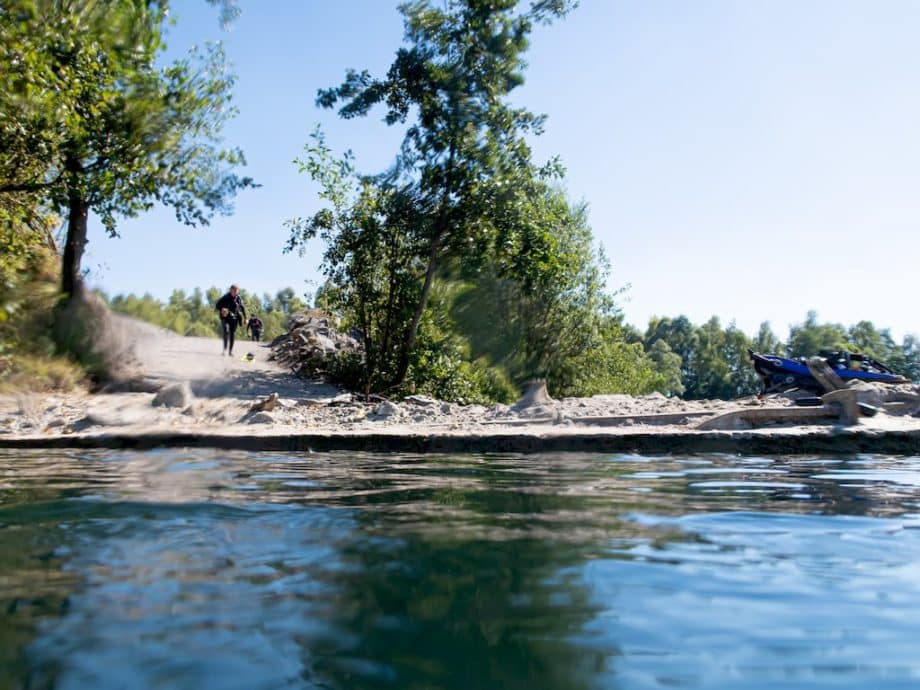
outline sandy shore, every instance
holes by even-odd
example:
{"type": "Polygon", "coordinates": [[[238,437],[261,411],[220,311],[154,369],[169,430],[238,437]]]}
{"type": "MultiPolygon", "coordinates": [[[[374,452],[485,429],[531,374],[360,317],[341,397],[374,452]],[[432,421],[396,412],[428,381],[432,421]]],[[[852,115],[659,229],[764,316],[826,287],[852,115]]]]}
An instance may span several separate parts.
{"type": "Polygon", "coordinates": [[[814,419],[798,424],[753,425],[733,418],[725,430],[699,430],[700,424],[727,413],[789,406],[786,400],[682,401],[655,394],[642,397],[611,395],[559,400],[521,410],[505,406],[458,405],[416,396],[402,402],[364,403],[329,385],[296,378],[272,360],[266,344],[238,341],[233,358],[222,355],[218,339],[183,337],[149,325],[121,319],[134,344],[135,376],[132,384],[106,393],[32,394],[0,397],[0,447],[118,447],[205,446],[259,450],[396,450],[406,452],[485,452],[582,451],[657,453],[723,452],[769,453],[869,452],[920,453],[920,418],[881,413],[844,428],[833,419],[814,419]]]}

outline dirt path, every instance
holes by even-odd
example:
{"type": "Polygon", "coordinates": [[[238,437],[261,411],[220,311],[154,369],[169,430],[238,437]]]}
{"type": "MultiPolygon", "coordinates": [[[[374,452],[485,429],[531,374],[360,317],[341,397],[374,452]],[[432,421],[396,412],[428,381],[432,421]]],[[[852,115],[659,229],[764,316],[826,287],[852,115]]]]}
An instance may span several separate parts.
{"type": "Polygon", "coordinates": [[[686,401],[655,394],[645,396],[611,395],[545,401],[523,409],[501,405],[460,405],[412,395],[404,401],[362,402],[328,384],[299,379],[270,358],[268,345],[240,339],[233,358],[222,355],[220,338],[187,337],[123,316],[114,316],[124,346],[130,344],[131,384],[103,393],[30,394],[0,398],[0,445],[31,444],[40,447],[51,445],[209,445],[255,449],[293,449],[326,448],[414,450],[628,450],[650,452],[822,452],[846,450],[866,452],[903,452],[902,448],[916,448],[920,434],[920,418],[882,414],[849,427],[813,423],[761,429],[704,431],[697,428],[708,418],[740,410],[755,410],[766,403],[753,398],[731,401],[686,401]],[[184,389],[185,382],[192,391],[165,405],[158,398],[169,389],[184,389]],[[257,405],[274,393],[270,407],[257,405]]]}
{"type": "Polygon", "coordinates": [[[185,337],[168,330],[119,315],[114,317],[129,341],[133,342],[135,364],[137,375],[151,383],[153,387],[188,381],[196,398],[249,398],[268,395],[274,392],[284,398],[318,398],[339,395],[338,388],[324,384],[308,382],[298,378],[269,358],[271,350],[266,342],[256,342],[237,337],[233,357],[222,354],[222,342],[219,338],[185,337]]]}

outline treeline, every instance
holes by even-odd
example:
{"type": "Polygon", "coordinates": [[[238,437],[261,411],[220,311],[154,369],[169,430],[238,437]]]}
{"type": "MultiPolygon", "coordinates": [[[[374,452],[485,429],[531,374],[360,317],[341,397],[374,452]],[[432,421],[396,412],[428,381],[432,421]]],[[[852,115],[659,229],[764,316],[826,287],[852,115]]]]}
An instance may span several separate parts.
{"type": "Polygon", "coordinates": [[[817,313],[811,310],[803,322],[792,327],[786,340],[782,341],[773,332],[767,322],[763,323],[755,337],[751,338],[731,324],[724,329],[716,316],[701,325],[694,325],[685,317],[652,319],[644,335],[634,330],[631,339],[641,343],[663,383],[658,389],[663,393],[691,399],[731,399],[758,392],[760,385],[750,361],[748,350],[795,358],[816,355],[822,350],[860,352],[885,363],[898,373],[914,380],[920,379],[920,345],[915,335],[906,335],[900,344],[896,343],[888,329],[877,327],[867,320],[848,327],[834,323],[819,323],[817,313]]]}
{"type": "MultiPolygon", "coordinates": [[[[220,323],[214,307],[224,292],[215,286],[203,291],[197,287],[189,293],[180,289],[175,289],[165,303],[147,294],[139,297],[132,294],[124,295],[120,294],[110,298],[100,293],[113,311],[119,312],[171,330],[185,336],[220,337],[220,323]]],[[[260,297],[241,288],[240,293],[247,311],[247,317],[257,315],[263,323],[263,340],[270,340],[287,331],[287,319],[289,315],[305,308],[307,304],[289,287],[278,291],[274,296],[266,292],[260,297]]],[[[246,327],[243,323],[240,333],[241,338],[246,327]]]]}
{"type": "MultiPolygon", "coordinates": [[[[519,349],[524,329],[529,339],[554,338],[557,357],[546,369],[550,391],[557,396],[621,392],[641,394],[655,391],[686,399],[733,399],[757,393],[761,388],[747,350],[791,357],[808,357],[824,350],[861,352],[889,365],[896,373],[920,381],[920,339],[908,334],[899,345],[887,330],[865,320],[851,326],[819,322],[817,312],[810,311],[803,322],[792,327],[786,340],[781,340],[765,321],[753,338],[731,324],[724,328],[717,316],[702,324],[693,324],[686,316],[651,318],[645,333],[624,323],[614,310],[588,328],[569,328],[566,323],[549,323],[531,318],[518,320],[521,304],[501,293],[511,288],[483,278],[474,283],[455,279],[437,281],[425,326],[419,367],[426,367],[428,385],[420,388],[445,399],[484,402],[513,400],[534,368],[532,350],[519,349]],[[580,334],[581,341],[570,345],[563,342],[565,334],[580,334]]],[[[188,336],[219,337],[219,325],[214,306],[224,291],[212,286],[206,290],[174,290],[165,303],[147,294],[140,297],[130,294],[106,298],[111,309],[188,336]]],[[[259,315],[265,326],[265,341],[286,332],[288,316],[309,306],[289,287],[270,295],[240,291],[249,313],[259,315]]],[[[574,318],[572,311],[560,310],[560,319],[574,318]]],[[[318,301],[322,304],[329,300],[321,291],[318,301]]]]}

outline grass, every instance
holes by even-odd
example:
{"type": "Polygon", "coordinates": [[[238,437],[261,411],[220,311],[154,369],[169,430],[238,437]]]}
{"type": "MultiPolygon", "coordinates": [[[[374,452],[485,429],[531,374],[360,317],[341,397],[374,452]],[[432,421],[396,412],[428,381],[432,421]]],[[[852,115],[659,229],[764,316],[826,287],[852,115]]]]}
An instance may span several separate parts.
{"type": "Polygon", "coordinates": [[[85,371],[68,357],[27,353],[16,353],[18,354],[0,356],[0,394],[59,392],[72,391],[86,386],[87,380],[85,371]]]}

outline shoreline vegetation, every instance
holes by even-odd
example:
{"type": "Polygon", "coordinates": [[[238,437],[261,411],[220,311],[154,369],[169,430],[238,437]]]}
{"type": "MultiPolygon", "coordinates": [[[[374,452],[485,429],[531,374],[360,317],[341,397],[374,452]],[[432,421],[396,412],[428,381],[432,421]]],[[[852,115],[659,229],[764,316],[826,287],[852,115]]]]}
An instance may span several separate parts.
{"type": "MultiPolygon", "coordinates": [[[[642,395],[653,393],[690,400],[730,400],[755,395],[761,387],[749,358],[747,350],[793,357],[811,356],[822,350],[861,352],[884,362],[897,372],[914,381],[920,379],[920,343],[915,335],[907,335],[899,345],[891,336],[889,330],[864,321],[848,326],[818,321],[817,313],[810,310],[802,322],[791,327],[787,338],[782,340],[773,333],[768,322],[763,323],[755,336],[751,337],[730,324],[724,327],[716,316],[702,324],[694,324],[685,316],[653,318],[644,332],[625,324],[620,326],[627,344],[642,346],[638,356],[639,366],[650,371],[652,385],[636,390],[626,378],[602,390],[583,389],[559,393],[550,385],[552,395],[583,397],[598,394],[623,394],[642,395]]],[[[204,290],[196,288],[188,292],[176,288],[165,303],[149,295],[117,295],[107,301],[112,311],[139,319],[182,335],[219,337],[219,324],[214,315],[214,305],[222,293],[217,287],[204,290]]],[[[242,289],[241,294],[248,309],[260,315],[266,325],[262,340],[268,342],[288,333],[289,319],[306,308],[306,300],[297,297],[292,288],[284,288],[273,297],[268,292],[259,297],[242,289]]],[[[475,335],[465,334],[450,316],[462,307],[446,304],[446,314],[437,317],[441,322],[452,323],[452,333],[462,340],[469,358],[488,366],[487,352],[474,350],[475,335]]],[[[504,397],[460,400],[437,396],[449,402],[509,403],[517,401],[527,380],[519,380],[517,386],[504,397]]],[[[492,377],[509,380],[510,376],[497,362],[492,377]]],[[[454,383],[453,390],[461,389],[461,384],[454,383]]],[[[344,382],[332,380],[337,386],[344,382]]]]}
{"type": "MultiPolygon", "coordinates": [[[[743,400],[759,387],[746,350],[806,357],[824,349],[862,351],[912,380],[920,379],[920,344],[913,334],[896,344],[888,331],[865,320],[851,326],[821,323],[813,311],[781,341],[765,322],[753,338],[715,318],[697,326],[683,316],[653,318],[644,332],[626,324],[607,285],[611,264],[593,236],[586,203],[574,203],[565,188],[565,170],[560,160],[534,161],[531,145],[547,118],[512,102],[511,93],[522,84],[534,28],[563,20],[578,4],[572,0],[490,3],[472,0],[401,5],[405,34],[385,75],[349,69],[340,84],[316,90],[316,106],[358,123],[375,114],[406,132],[385,171],[359,171],[352,153],[337,154],[317,128],[294,163],[319,191],[311,206],[285,223],[289,240],[279,251],[300,253],[321,242],[323,283],[308,301],[287,288],[274,295],[245,295],[251,310],[263,319],[266,339],[283,336],[291,317],[309,305],[323,311],[359,348],[331,354],[311,372],[364,400],[405,401],[416,395],[447,405],[508,405],[517,401],[529,380],[544,380],[556,401],[618,395],[669,401],[743,400]]],[[[107,390],[131,380],[128,351],[138,343],[113,327],[109,309],[168,328],[191,339],[214,335],[213,304],[222,289],[175,290],[165,304],[145,295],[100,295],[87,286],[82,260],[90,217],[96,217],[110,236],[118,236],[119,222],[163,203],[187,226],[207,225],[216,214],[230,214],[235,194],[259,184],[238,172],[246,163],[241,150],[223,147],[223,129],[232,116],[233,76],[218,45],[163,64],[170,3],[147,5],[123,0],[87,4],[84,12],[71,12],[56,3],[16,1],[0,22],[0,245],[0,392],[107,390]],[[60,225],[62,239],[57,247],[51,230],[60,225]]]]}

